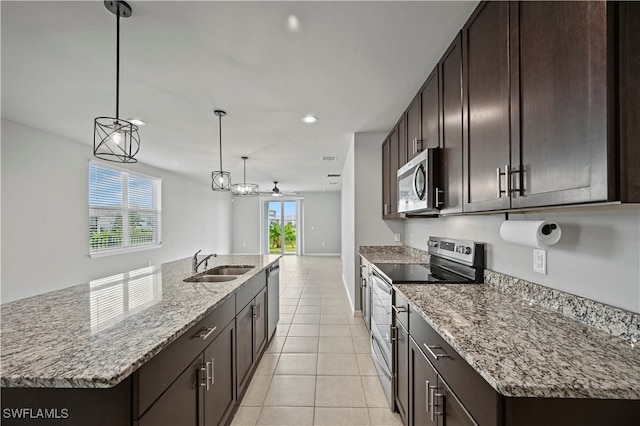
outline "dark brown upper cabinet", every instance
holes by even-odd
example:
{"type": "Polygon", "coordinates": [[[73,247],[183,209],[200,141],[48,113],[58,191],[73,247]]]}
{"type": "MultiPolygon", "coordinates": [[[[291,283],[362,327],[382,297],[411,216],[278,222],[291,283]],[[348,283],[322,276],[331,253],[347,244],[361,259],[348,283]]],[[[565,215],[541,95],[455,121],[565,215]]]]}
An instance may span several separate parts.
{"type": "Polygon", "coordinates": [[[437,66],[429,76],[424,84],[420,94],[421,100],[421,125],[420,152],[430,148],[436,148],[440,146],[440,130],[439,91],[439,79],[438,77],[439,71],[437,66]]]}
{"type": "Polygon", "coordinates": [[[444,183],[438,198],[444,202],[441,214],[462,213],[463,187],[462,174],[463,157],[462,102],[462,36],[458,35],[443,56],[439,63],[440,97],[441,110],[439,115],[441,132],[440,145],[442,152],[443,175],[440,180],[444,183]]]}
{"type": "Polygon", "coordinates": [[[398,199],[397,180],[397,169],[403,165],[401,158],[406,153],[400,143],[400,139],[404,123],[402,119],[393,129],[386,140],[383,142],[382,149],[382,201],[383,199],[382,211],[384,219],[394,219],[402,217],[397,212],[398,199]]]}
{"type": "Polygon", "coordinates": [[[406,125],[406,140],[407,162],[413,158],[419,153],[421,152],[420,145],[422,139],[421,130],[421,93],[418,93],[414,98],[407,110],[405,115],[406,125]]]}
{"type": "Polygon", "coordinates": [[[501,174],[505,166],[510,164],[510,135],[509,12],[510,2],[490,2],[480,4],[462,30],[464,95],[463,96],[463,139],[464,159],[463,168],[464,190],[463,208],[465,212],[503,209],[510,208],[510,200],[506,193],[506,181],[501,174]]]}
{"type": "Polygon", "coordinates": [[[629,112],[638,110],[638,80],[634,76],[640,72],[638,57],[640,39],[631,30],[638,27],[638,4],[596,2],[487,2],[480,5],[463,29],[464,97],[464,212],[528,208],[603,202],[636,202],[640,200],[640,172],[629,165],[640,162],[640,150],[632,141],[638,134],[637,120],[630,119],[629,112]]]}

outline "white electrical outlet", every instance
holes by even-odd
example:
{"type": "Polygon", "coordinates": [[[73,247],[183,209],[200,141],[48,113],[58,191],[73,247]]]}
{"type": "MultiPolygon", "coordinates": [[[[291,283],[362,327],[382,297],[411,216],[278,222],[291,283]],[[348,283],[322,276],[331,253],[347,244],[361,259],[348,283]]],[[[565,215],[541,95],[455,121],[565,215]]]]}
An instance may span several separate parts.
{"type": "Polygon", "coordinates": [[[394,233],[394,238],[395,242],[400,242],[401,240],[401,234],[399,233],[394,233]]]}
{"type": "Polygon", "coordinates": [[[538,249],[534,249],[533,254],[533,266],[534,272],[540,273],[545,275],[547,274],[546,261],[546,250],[538,249]]]}

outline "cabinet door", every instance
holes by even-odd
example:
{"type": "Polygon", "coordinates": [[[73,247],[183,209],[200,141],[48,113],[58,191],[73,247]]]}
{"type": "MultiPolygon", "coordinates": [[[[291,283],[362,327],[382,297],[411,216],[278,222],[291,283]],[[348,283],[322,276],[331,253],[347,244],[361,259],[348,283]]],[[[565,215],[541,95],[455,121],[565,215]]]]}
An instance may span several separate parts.
{"type": "Polygon", "coordinates": [[[442,396],[441,398],[441,402],[444,406],[444,419],[443,426],[478,426],[478,425],[468,412],[462,403],[458,399],[445,382],[440,379],[439,385],[442,396]]]}
{"type": "Polygon", "coordinates": [[[462,46],[461,35],[458,35],[444,55],[439,64],[440,72],[439,76],[440,82],[442,132],[440,144],[442,151],[442,160],[444,173],[442,177],[443,187],[438,189],[445,191],[440,199],[444,201],[444,208],[440,211],[445,214],[462,212],[463,188],[463,152],[462,89],[462,46]]]}
{"type": "Polygon", "coordinates": [[[398,132],[399,154],[398,168],[400,168],[408,162],[408,155],[407,149],[408,147],[407,142],[406,119],[404,113],[397,125],[398,132]]]}
{"type": "Polygon", "coordinates": [[[254,306],[253,310],[254,322],[254,360],[257,360],[265,347],[267,340],[267,328],[268,324],[267,319],[267,290],[266,287],[257,294],[253,304],[254,306]]]}
{"type": "Polygon", "coordinates": [[[382,213],[383,217],[389,215],[390,211],[390,166],[390,146],[389,139],[386,139],[382,145],[382,213]]]}
{"type": "Polygon", "coordinates": [[[439,78],[438,66],[432,72],[425,83],[424,87],[421,92],[421,139],[422,141],[420,145],[421,151],[431,148],[436,148],[440,146],[440,131],[439,108],[439,78]]]}
{"type": "Polygon", "coordinates": [[[395,400],[396,406],[404,424],[408,424],[409,390],[409,335],[402,325],[396,321],[395,362],[395,385],[396,393],[395,400]]]}
{"type": "Polygon", "coordinates": [[[236,317],[236,330],[237,334],[236,341],[236,364],[237,386],[237,394],[239,398],[242,395],[248,383],[251,376],[251,370],[254,360],[254,352],[253,343],[254,345],[253,330],[254,323],[253,314],[253,304],[251,301],[236,317]]]}
{"type": "Polygon", "coordinates": [[[502,175],[498,174],[510,161],[510,140],[509,33],[509,12],[510,2],[487,2],[480,5],[463,29],[463,56],[464,90],[463,114],[464,134],[464,211],[477,211],[503,209],[508,208],[510,204],[509,195],[505,191],[506,181],[502,175]]]}
{"type": "Polygon", "coordinates": [[[420,142],[422,138],[421,131],[421,117],[422,113],[421,104],[421,94],[418,93],[407,110],[406,117],[407,162],[413,158],[419,153],[421,152],[420,146],[420,142]]]}
{"type": "Polygon", "coordinates": [[[137,426],[173,426],[178,424],[188,426],[198,426],[198,395],[197,388],[199,387],[200,379],[199,374],[202,363],[202,357],[198,356],[189,366],[168,388],[143,415],[137,422],[137,426]]]}
{"type": "Polygon", "coordinates": [[[397,171],[400,166],[399,163],[399,140],[398,129],[396,126],[392,131],[389,138],[389,149],[390,153],[389,160],[390,167],[389,174],[389,181],[390,193],[389,198],[390,202],[389,211],[390,214],[396,214],[398,210],[398,200],[397,177],[397,171]]]}
{"type": "Polygon", "coordinates": [[[235,391],[235,369],[234,356],[235,325],[233,320],[216,338],[203,352],[205,365],[210,362],[211,364],[205,368],[210,368],[211,374],[209,387],[199,387],[203,395],[204,415],[204,425],[211,426],[221,424],[223,419],[231,413],[236,400],[235,391]]]}
{"type": "Polygon", "coordinates": [[[442,413],[442,407],[436,406],[434,400],[436,394],[440,393],[440,389],[438,386],[438,375],[427,359],[412,339],[410,339],[409,346],[409,365],[410,369],[409,382],[409,392],[410,396],[409,411],[410,424],[417,426],[438,426],[442,425],[442,416],[435,413],[442,413]]]}
{"type": "Polygon", "coordinates": [[[607,31],[608,7],[606,2],[564,2],[524,1],[511,6],[511,62],[514,66],[511,83],[513,104],[512,127],[512,162],[514,174],[511,179],[512,188],[523,189],[523,193],[513,192],[512,208],[601,201],[607,200],[608,93],[607,88],[607,31]]]}

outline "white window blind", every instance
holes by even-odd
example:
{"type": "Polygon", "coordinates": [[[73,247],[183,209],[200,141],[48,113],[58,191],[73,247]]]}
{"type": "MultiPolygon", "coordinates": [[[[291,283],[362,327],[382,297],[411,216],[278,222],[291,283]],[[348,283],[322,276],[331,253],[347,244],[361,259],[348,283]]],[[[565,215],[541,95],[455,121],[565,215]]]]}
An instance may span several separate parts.
{"type": "Polygon", "coordinates": [[[91,162],[89,166],[89,243],[90,253],[93,254],[139,247],[161,245],[161,179],[133,173],[91,162]]]}

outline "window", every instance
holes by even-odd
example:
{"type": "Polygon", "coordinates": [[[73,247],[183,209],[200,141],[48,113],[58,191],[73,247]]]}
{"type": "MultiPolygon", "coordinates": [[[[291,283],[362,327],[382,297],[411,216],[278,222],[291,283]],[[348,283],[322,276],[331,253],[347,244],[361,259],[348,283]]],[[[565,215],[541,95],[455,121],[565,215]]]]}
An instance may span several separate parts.
{"type": "Polygon", "coordinates": [[[119,252],[128,249],[150,248],[161,244],[161,180],[156,178],[132,173],[90,162],[89,167],[89,251],[92,256],[102,253],[119,252]]]}

